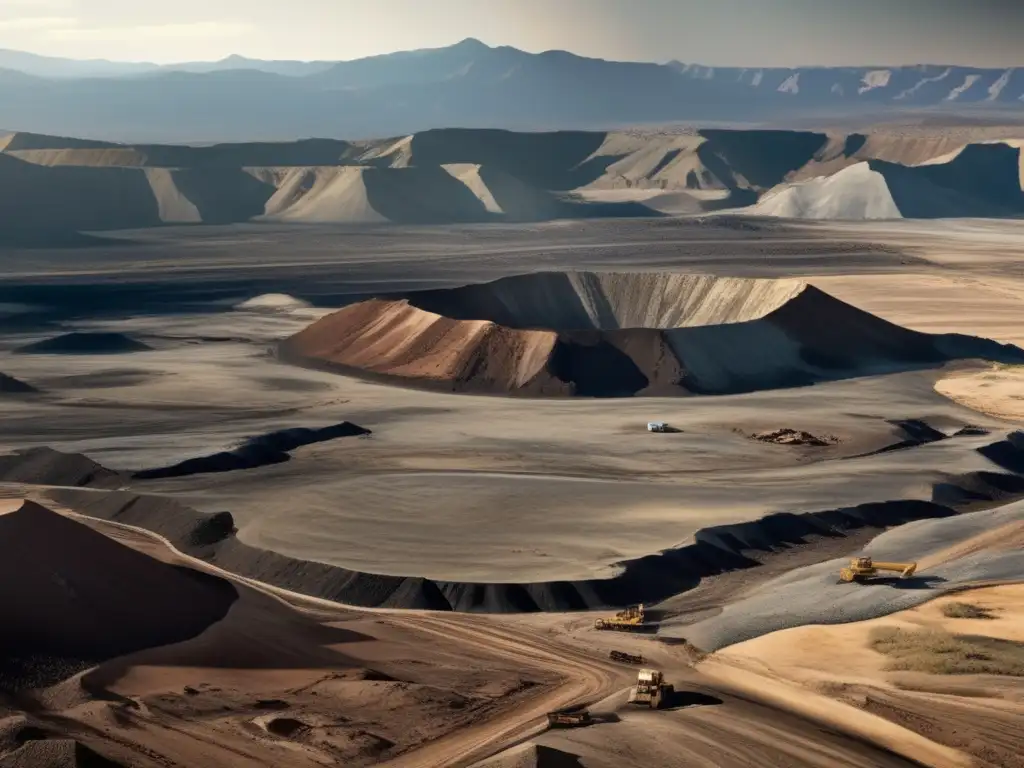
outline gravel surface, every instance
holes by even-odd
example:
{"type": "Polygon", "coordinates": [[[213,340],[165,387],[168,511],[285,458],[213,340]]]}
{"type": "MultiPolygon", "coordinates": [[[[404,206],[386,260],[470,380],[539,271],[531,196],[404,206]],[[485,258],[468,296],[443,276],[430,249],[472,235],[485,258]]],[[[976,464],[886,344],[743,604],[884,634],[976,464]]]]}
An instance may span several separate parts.
{"type": "MultiPolygon", "coordinates": [[[[777,630],[812,624],[833,624],[872,619],[919,605],[942,594],[977,582],[1021,580],[1024,576],[1024,550],[1018,548],[1002,551],[991,548],[939,563],[908,579],[881,580],[877,583],[860,585],[838,582],[838,570],[848,562],[843,558],[798,569],[761,586],[744,599],[729,606],[718,615],[689,626],[668,623],[658,632],[661,637],[685,637],[696,646],[710,652],[777,630]]],[[[906,562],[921,561],[994,529],[1024,521],[1024,502],[1016,502],[1000,508],[963,514],[957,517],[913,522],[882,534],[865,547],[864,554],[879,560],[906,562]]]]}

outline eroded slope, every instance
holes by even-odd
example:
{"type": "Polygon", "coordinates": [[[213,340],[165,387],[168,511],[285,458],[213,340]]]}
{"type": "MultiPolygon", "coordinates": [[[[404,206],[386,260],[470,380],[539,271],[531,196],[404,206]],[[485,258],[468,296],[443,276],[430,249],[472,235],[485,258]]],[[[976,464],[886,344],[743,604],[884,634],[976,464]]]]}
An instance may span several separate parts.
{"type": "Polygon", "coordinates": [[[973,337],[928,335],[901,328],[840,301],[811,286],[792,280],[760,280],[660,273],[547,272],[507,278],[489,283],[360,302],[327,316],[280,344],[280,355],[288,361],[451,390],[536,395],[723,394],[810,384],[815,382],[932,366],[963,356],[1024,361],[1022,350],[973,337]]]}

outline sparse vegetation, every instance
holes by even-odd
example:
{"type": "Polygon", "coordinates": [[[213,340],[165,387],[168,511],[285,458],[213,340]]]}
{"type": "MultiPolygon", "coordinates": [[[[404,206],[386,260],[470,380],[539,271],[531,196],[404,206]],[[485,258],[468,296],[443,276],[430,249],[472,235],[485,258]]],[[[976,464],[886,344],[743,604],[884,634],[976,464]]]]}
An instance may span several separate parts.
{"type": "Polygon", "coordinates": [[[886,668],[891,671],[911,671],[935,674],[983,674],[1024,676],[1024,643],[978,636],[955,635],[935,630],[913,630],[894,627],[881,627],[871,631],[870,643],[873,649],[890,657],[890,661],[886,668]]]}
{"type": "Polygon", "coordinates": [[[944,616],[948,618],[963,619],[994,619],[995,617],[989,610],[981,606],[975,604],[963,602],[952,602],[942,606],[942,610],[944,616]]]}

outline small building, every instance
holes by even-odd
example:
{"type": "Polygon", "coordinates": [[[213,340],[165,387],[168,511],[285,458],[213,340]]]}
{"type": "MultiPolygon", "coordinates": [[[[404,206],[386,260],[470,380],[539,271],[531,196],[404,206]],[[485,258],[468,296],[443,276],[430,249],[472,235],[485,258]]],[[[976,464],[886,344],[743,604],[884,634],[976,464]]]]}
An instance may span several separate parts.
{"type": "Polygon", "coordinates": [[[648,422],[647,426],[648,432],[668,432],[668,424],[665,422],[648,422]]]}

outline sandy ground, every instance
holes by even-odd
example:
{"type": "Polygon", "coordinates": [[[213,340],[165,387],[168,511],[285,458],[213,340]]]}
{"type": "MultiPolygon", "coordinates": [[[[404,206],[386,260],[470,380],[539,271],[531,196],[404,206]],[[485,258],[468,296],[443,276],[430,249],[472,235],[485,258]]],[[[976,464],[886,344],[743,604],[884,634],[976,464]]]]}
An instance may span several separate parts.
{"type": "MultiPolygon", "coordinates": [[[[75,329],[118,331],[146,340],[153,351],[113,356],[3,355],[0,370],[49,392],[42,399],[13,401],[5,419],[4,447],[43,445],[87,454],[106,466],[125,470],[161,466],[229,447],[245,437],[291,426],[321,426],[347,419],[374,431],[370,440],[335,441],[297,450],[289,463],[259,470],[144,483],[145,489],[173,493],[206,512],[228,508],[240,522],[242,540],[292,555],[380,572],[485,580],[581,578],[613,573],[621,561],[684,543],[703,525],[739,521],[778,511],[810,511],[891,498],[928,498],[937,473],[976,472],[989,464],[974,451],[982,438],[964,438],[914,451],[835,462],[838,457],[870,452],[902,439],[886,420],[927,418],[953,427],[976,423],[998,432],[1003,423],[954,405],[931,391],[933,374],[846,381],[815,387],[691,401],[649,398],[614,401],[544,402],[414,392],[281,365],[265,354],[271,343],[304,327],[325,310],[293,306],[278,312],[247,308],[213,314],[155,314],[151,311],[122,320],[74,320],[75,329]],[[841,437],[840,446],[817,451],[759,445],[739,435],[786,426],[841,437]],[[643,428],[653,418],[682,428],[681,434],[651,436],[643,428]],[[429,489],[434,515],[422,516],[423,488],[429,489]],[[623,513],[631,515],[628,530],[617,523],[623,513]],[[587,519],[587,536],[579,537],[580,519],[587,519]]],[[[459,230],[424,230],[423,244],[366,257],[362,248],[388,241],[384,233],[366,234],[365,246],[334,238],[333,255],[348,267],[341,283],[322,273],[295,293],[323,301],[322,291],[352,296],[385,285],[395,290],[491,277],[499,259],[515,253],[519,271],[559,263],[652,267],[674,263],[687,270],[776,275],[806,273],[839,298],[915,330],[979,333],[1007,341],[1020,340],[1012,296],[992,315],[993,297],[946,276],[950,269],[899,256],[867,242],[852,247],[833,240],[772,232],[754,239],[729,231],[679,224],[676,242],[661,238],[663,224],[622,223],[623,244],[594,245],[608,230],[606,221],[522,229],[485,228],[468,249],[459,230]],[[915,292],[916,301],[895,300],[876,288],[883,279],[901,298],[915,292]]],[[[215,233],[189,247],[187,260],[161,278],[169,258],[151,262],[143,245],[138,260],[114,273],[105,251],[72,263],[42,254],[37,279],[66,282],[65,295],[84,279],[116,303],[144,301],[131,270],[165,281],[198,300],[214,298],[188,282],[208,279],[224,310],[258,294],[265,272],[287,288],[299,265],[315,274],[327,268],[311,243],[298,242],[284,262],[254,261],[243,286],[236,258],[224,260],[231,248],[275,248],[277,229],[215,233]]],[[[27,327],[6,332],[2,342],[9,350],[53,335],[53,329],[27,327]]],[[[864,227],[856,235],[866,242],[876,230],[864,227]]]]}
{"type": "Polygon", "coordinates": [[[1018,502],[941,519],[916,521],[889,530],[863,546],[863,553],[879,561],[918,563],[919,572],[909,580],[884,580],[852,590],[838,579],[838,571],[849,559],[838,559],[798,568],[764,583],[730,604],[719,614],[693,624],[671,621],[664,622],[660,631],[663,636],[683,636],[702,649],[713,651],[769,632],[806,624],[827,624],[861,621],[922,603],[939,594],[986,582],[1012,581],[1018,579],[1024,557],[1019,545],[1019,530],[1024,519],[1024,503],[1018,502]],[[786,612],[778,611],[779,605],[786,605],[786,612]]]}
{"type": "MultiPolygon", "coordinates": [[[[983,375],[987,365],[841,381],[813,387],[726,397],[540,401],[441,394],[389,387],[280,364],[267,349],[329,310],[378,293],[451,286],[536,269],[666,269],[727,275],[800,278],[889,321],[922,331],[974,333],[1019,344],[1019,224],[986,222],[870,224],[748,230],[688,222],[599,222],[519,227],[295,230],[271,225],[133,233],[129,244],[68,251],[0,251],[0,371],[41,390],[42,395],[4,395],[3,450],[46,445],[87,455],[115,469],[153,468],[236,446],[242,439],[284,428],[355,422],[374,434],[299,447],[286,462],[258,469],[127,483],[135,490],[165,494],[207,512],[231,510],[243,541],[305,558],[381,572],[465,579],[557,580],[614,576],[626,561],[687,543],[703,526],[871,502],[932,499],[937,489],[967,475],[1010,472],[982,452],[1016,429],[1000,406],[942,396],[949,376],[983,375]],[[71,331],[123,332],[153,349],[114,355],[32,355],[14,349],[71,331]],[[746,435],[782,427],[839,437],[838,444],[814,449],[760,443],[746,435]],[[876,454],[908,437],[892,420],[917,420],[947,438],[876,454]],[[319,306],[276,300],[235,310],[247,298],[282,293],[319,306]],[[679,426],[679,434],[651,435],[644,427],[655,418],[679,426]]],[[[807,695],[752,695],[743,680],[693,670],[684,651],[644,635],[609,637],[589,629],[592,615],[474,616],[353,611],[237,581],[240,597],[227,617],[192,641],[102,662],[84,677],[100,695],[82,698],[79,682],[49,691],[31,707],[3,699],[4,734],[17,732],[25,711],[126,765],[183,765],[200,753],[213,765],[371,764],[386,756],[397,765],[468,765],[522,741],[527,761],[551,750],[578,756],[577,765],[749,765],[769,750],[785,765],[967,765],[970,748],[886,713],[909,704],[889,689],[866,721],[848,728],[847,705],[823,718],[809,711],[807,695]],[[670,713],[619,711],[633,669],[605,663],[609,649],[640,650],[696,696],[670,713]],[[579,702],[597,703],[620,720],[577,731],[541,735],[544,711],[579,702]],[[286,700],[281,711],[259,701],[286,700]]],[[[679,598],[680,635],[707,621],[731,622],[728,603],[776,600],[768,576],[799,582],[803,603],[823,603],[820,582],[840,558],[856,554],[869,542],[863,538],[797,546],[790,566],[753,568],[731,587],[728,573],[679,598]]],[[[994,557],[1006,570],[946,571],[990,551],[966,516],[958,530],[941,532],[940,520],[912,523],[891,554],[938,558],[929,567],[949,582],[1021,577],[1013,551],[994,557]]],[[[121,542],[164,560],[183,561],[140,531],[93,523],[121,542]]],[[[908,607],[884,598],[899,590],[867,587],[862,619],[908,607]]],[[[729,637],[776,629],[753,612],[729,637]]],[[[1009,526],[1019,506],[990,510],[1009,526]]],[[[47,490],[6,485],[8,496],[47,490]]],[[[964,728],[990,727],[967,713],[964,728]]]]}
{"type": "Polygon", "coordinates": [[[936,385],[937,391],[955,401],[975,410],[1009,421],[1024,423],[1024,367],[993,366],[990,370],[963,373],[942,379],[936,385]]]}
{"type": "MultiPolygon", "coordinates": [[[[29,710],[28,721],[7,719],[4,729],[13,740],[29,725],[72,737],[125,765],[189,765],[201,753],[210,766],[272,765],[284,760],[293,765],[322,765],[336,760],[348,765],[369,765],[394,758],[394,765],[456,765],[473,756],[475,749],[501,739],[508,724],[501,716],[515,709],[514,726],[532,722],[539,713],[616,689],[627,677],[612,666],[549,643],[546,650],[528,636],[441,617],[354,613],[335,604],[272,591],[237,580],[204,564],[178,555],[153,536],[129,527],[94,524],[115,541],[164,562],[196,568],[232,581],[240,593],[227,615],[192,640],[114,658],[57,687],[22,694],[9,703],[29,710]],[[401,724],[388,714],[402,711],[401,724]]],[[[132,607],[122,606],[124,619],[133,621],[132,607]]],[[[5,501],[5,512],[17,505],[5,501]]]]}
{"type": "Polygon", "coordinates": [[[130,483],[133,490],[174,494],[202,511],[232,510],[243,541],[295,556],[373,572],[485,581],[580,579],[615,573],[617,563],[688,542],[699,527],[753,519],[772,512],[808,512],[895,498],[929,498],[937,474],[984,470],[990,463],[975,451],[993,436],[962,436],[923,449],[835,461],[898,443],[904,435],[886,420],[927,418],[952,432],[968,424],[986,424],[996,433],[1001,424],[947,402],[932,391],[932,374],[914,374],[702,401],[697,408],[679,398],[615,401],[531,401],[428,393],[387,387],[279,365],[239,343],[132,354],[127,386],[78,387],[124,370],[123,356],[80,359],[11,357],[19,378],[30,367],[44,386],[73,385],[65,401],[19,402],[5,421],[10,448],[43,445],[86,454],[108,467],[127,470],[157,467],[227,448],[247,436],[290,426],[321,426],[347,420],[374,431],[370,439],[344,439],[298,449],[290,462],[257,470],[130,483]],[[821,450],[767,446],[745,436],[781,426],[840,436],[841,444],[821,450]],[[683,433],[650,436],[645,423],[665,419],[683,433]],[[202,422],[187,401],[200,398],[204,401],[202,422]],[[431,498],[431,516],[422,515],[424,492],[431,498]],[[799,409],[799,418],[774,416],[799,409]],[[835,412],[835,401],[845,402],[845,413],[835,412]],[[52,434],[39,429],[47,422],[55,425],[52,434]],[[69,440],[71,424],[82,438],[69,440]],[[628,513],[628,530],[619,522],[628,513]]]}
{"type": "MultiPolygon", "coordinates": [[[[1024,703],[1022,678],[987,674],[945,675],[889,670],[889,658],[871,648],[870,635],[880,627],[896,627],[906,631],[938,631],[956,635],[981,636],[1020,643],[1024,640],[1024,588],[1014,585],[967,591],[876,620],[833,626],[814,626],[781,631],[722,650],[701,664],[712,675],[721,670],[723,676],[746,676],[749,685],[780,689],[805,689],[801,695],[838,701],[867,714],[862,717],[866,728],[874,717],[904,726],[908,724],[931,741],[971,755],[978,764],[1008,766],[1021,764],[1019,751],[1015,751],[1016,735],[1024,703]],[[991,611],[991,619],[948,618],[942,609],[962,601],[991,611]]],[[[949,764],[958,764],[954,755],[948,755],[949,764]]]]}
{"type": "MultiPolygon", "coordinates": [[[[109,660],[64,683],[1,701],[9,714],[0,720],[4,737],[24,750],[35,748],[40,738],[67,737],[123,766],[188,765],[201,754],[205,766],[324,765],[463,766],[543,732],[544,712],[578,702],[599,702],[593,709],[610,713],[600,735],[619,743],[619,758],[632,759],[637,733],[663,733],[659,755],[676,764],[748,765],[757,752],[770,748],[794,766],[855,765],[864,759],[881,766],[910,765],[904,759],[836,732],[822,734],[817,725],[702,678],[677,651],[658,652],[686,689],[678,709],[659,724],[657,715],[618,710],[634,670],[609,663],[588,649],[577,649],[542,630],[488,617],[356,611],[243,581],[169,550],[162,542],[141,530],[81,519],[121,544],[161,561],[198,569],[233,582],[240,596],[225,618],[191,640],[109,660]],[[712,736],[716,731],[735,734],[728,747],[712,736]],[[401,727],[395,726],[395,712],[401,712],[401,727]]],[[[542,737],[544,743],[561,743],[555,734],[542,737]]]]}

